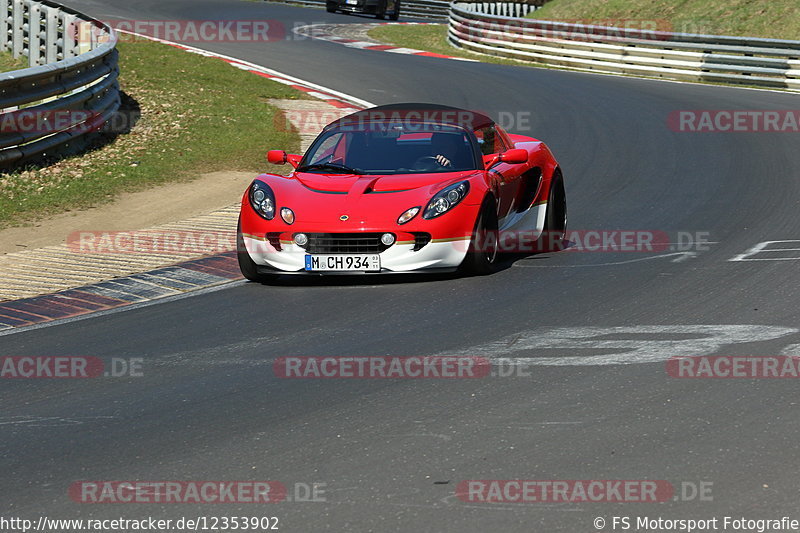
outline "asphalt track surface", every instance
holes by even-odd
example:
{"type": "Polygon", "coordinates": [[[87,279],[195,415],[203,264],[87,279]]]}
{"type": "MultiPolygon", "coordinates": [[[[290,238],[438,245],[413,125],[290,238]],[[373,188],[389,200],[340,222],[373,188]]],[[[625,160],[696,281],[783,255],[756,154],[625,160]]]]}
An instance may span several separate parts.
{"type": "MultiPolygon", "coordinates": [[[[571,228],[706,232],[713,243],[691,257],[661,253],[559,253],[518,259],[490,278],[301,281],[273,287],[238,282],[218,291],[1,337],[2,354],[143,357],[143,378],[81,380],[5,380],[0,389],[1,492],[6,516],[69,518],[217,516],[279,516],[282,531],[594,531],[594,517],[627,516],[682,518],[798,516],[797,494],[800,446],[800,396],[796,380],[687,380],[668,377],[663,360],[677,354],[770,355],[800,353],[799,271],[795,261],[729,261],[760,241],[800,239],[800,153],[795,133],[680,134],[666,127],[668,113],[683,109],[798,109],[800,96],[772,92],[670,83],[551,70],[468,63],[357,50],[326,42],[301,40],[259,44],[207,43],[205,48],[247,60],[374,102],[424,101],[498,112],[532,111],[530,133],[547,141],[561,163],[566,179],[571,228]],[[272,361],[279,356],[431,355],[443,353],[548,359],[527,368],[528,377],[451,380],[280,380],[272,373],[272,361]],[[296,483],[325,483],[325,502],[286,502],[273,505],[90,505],[71,502],[66,489],[74,480],[93,480],[278,480],[291,487],[296,483]],[[669,501],[662,503],[558,503],[508,504],[466,503],[453,496],[458,481],[474,479],[599,480],[669,480],[671,484],[713,482],[712,501],[669,501]],[[538,338],[573,338],[589,325],[598,337],[560,348],[535,346],[538,338]],[[634,341],[617,365],[603,356],[623,351],[613,340],[634,341]],[[753,325],[737,332],[725,325],[753,325]],[[696,325],[714,326],[698,334],[696,325]],[[638,326],[678,326],[642,330],[638,326]]],[[[94,16],[160,19],[275,19],[284,23],[359,22],[368,20],[273,4],[219,0],[163,1],[84,0],[68,3],[94,16]]]]}

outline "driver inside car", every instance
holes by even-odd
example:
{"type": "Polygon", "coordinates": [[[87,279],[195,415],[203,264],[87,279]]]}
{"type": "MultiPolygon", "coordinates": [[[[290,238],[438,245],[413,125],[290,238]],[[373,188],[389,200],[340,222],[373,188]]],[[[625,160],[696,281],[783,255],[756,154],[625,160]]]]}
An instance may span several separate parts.
{"type": "Polygon", "coordinates": [[[460,134],[437,132],[432,134],[431,139],[431,152],[434,156],[437,163],[442,167],[463,167],[463,163],[464,153],[466,146],[462,137],[460,134]]]}

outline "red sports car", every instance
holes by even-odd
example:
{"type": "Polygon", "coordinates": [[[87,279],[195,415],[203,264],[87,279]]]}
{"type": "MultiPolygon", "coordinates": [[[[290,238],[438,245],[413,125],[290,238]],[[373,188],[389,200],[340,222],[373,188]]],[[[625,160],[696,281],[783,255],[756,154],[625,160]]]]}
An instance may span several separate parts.
{"type": "Polygon", "coordinates": [[[423,104],[395,104],[367,109],[345,116],[326,126],[302,157],[279,150],[268,151],[268,161],[277,164],[290,163],[295,169],[287,176],[260,174],[243,195],[238,230],[238,260],[243,275],[249,280],[265,282],[281,274],[390,273],[465,271],[476,275],[494,272],[503,233],[523,230],[541,240],[542,233],[563,237],[567,219],[564,183],[558,164],[544,142],[529,137],[508,134],[486,115],[446,106],[423,104]]]}

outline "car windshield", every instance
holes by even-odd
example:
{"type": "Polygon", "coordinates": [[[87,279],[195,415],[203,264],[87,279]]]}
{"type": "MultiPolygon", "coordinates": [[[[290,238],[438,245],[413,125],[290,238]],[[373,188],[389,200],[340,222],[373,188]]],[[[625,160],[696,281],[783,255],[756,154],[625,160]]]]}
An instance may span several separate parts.
{"type": "Polygon", "coordinates": [[[472,134],[459,126],[421,123],[368,123],[357,126],[335,126],[325,131],[315,140],[298,167],[298,171],[332,174],[405,174],[466,171],[477,169],[479,164],[477,142],[472,134]]]}

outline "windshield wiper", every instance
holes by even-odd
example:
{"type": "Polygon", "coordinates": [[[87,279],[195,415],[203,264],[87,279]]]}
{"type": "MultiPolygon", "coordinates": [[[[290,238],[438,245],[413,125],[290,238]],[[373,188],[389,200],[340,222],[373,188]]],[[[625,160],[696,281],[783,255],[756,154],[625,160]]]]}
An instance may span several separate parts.
{"type": "Polygon", "coordinates": [[[363,174],[362,170],[334,163],[316,163],[318,164],[305,165],[297,168],[296,170],[299,171],[319,170],[330,169],[340,171],[343,173],[352,174],[363,174]]]}

